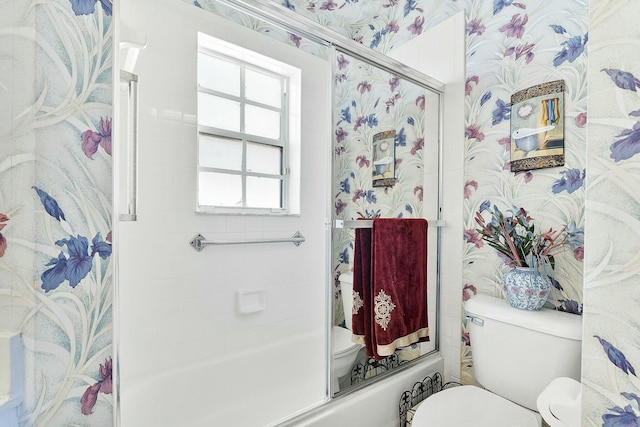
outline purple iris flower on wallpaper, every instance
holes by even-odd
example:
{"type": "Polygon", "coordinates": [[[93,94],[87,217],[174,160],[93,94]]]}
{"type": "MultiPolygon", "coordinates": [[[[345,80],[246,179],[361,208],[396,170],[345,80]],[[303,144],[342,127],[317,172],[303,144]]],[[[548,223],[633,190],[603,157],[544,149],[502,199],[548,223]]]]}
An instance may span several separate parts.
{"type": "Polygon", "coordinates": [[[292,2],[288,0],[284,0],[282,3],[283,6],[291,10],[295,11],[295,6],[292,2]]]}
{"type": "Polygon", "coordinates": [[[42,283],[41,287],[47,292],[55,289],[66,280],[73,289],[83,280],[91,270],[93,262],[93,255],[98,254],[101,258],[106,259],[111,253],[111,244],[103,241],[99,232],[92,240],[92,245],[91,252],[89,255],[88,238],[78,235],[77,237],[71,236],[67,239],[57,240],[56,245],[60,247],[66,246],[68,255],[61,251],[57,258],[53,258],[45,265],[52,267],[42,273],[41,277],[42,283]]]}
{"type": "Polygon", "coordinates": [[[103,9],[106,15],[111,16],[113,7],[111,0],[74,0],[70,0],[72,9],[76,16],[83,15],[89,15],[94,13],[97,1],[100,1],[103,9]]]}
{"type": "Polygon", "coordinates": [[[636,375],[634,368],[626,358],[622,351],[621,351],[606,340],[596,335],[593,336],[599,341],[603,348],[608,358],[615,366],[619,368],[624,372],[628,374],[633,374],[635,377],[636,375]]]}
{"type": "Polygon", "coordinates": [[[112,146],[111,132],[112,122],[109,118],[105,119],[101,118],[99,123],[100,131],[98,132],[93,132],[92,130],[88,130],[82,133],[82,150],[88,158],[93,159],[93,155],[98,151],[98,147],[102,147],[107,154],[111,156],[112,146]]]}
{"type": "Polygon", "coordinates": [[[86,389],[81,398],[81,412],[85,415],[91,414],[96,403],[99,393],[110,394],[112,393],[113,386],[112,377],[112,359],[106,360],[104,365],[101,364],[98,372],[100,378],[97,382],[86,389]]]}
{"type": "MultiPolygon", "coordinates": [[[[60,252],[57,258],[52,258],[45,266],[49,268],[41,274],[42,287],[46,292],[56,289],[66,280],[73,289],[83,280],[91,270],[93,262],[93,257],[97,254],[104,260],[111,255],[112,245],[102,239],[100,232],[92,239],[91,252],[89,252],[89,243],[86,237],[79,235],[61,239],[55,242],[56,246],[67,250],[60,252]]],[[[47,193],[33,185],[47,213],[57,220],[64,219],[64,215],[58,205],[57,201],[47,193]]]]}
{"type": "MultiPolygon", "coordinates": [[[[618,406],[608,409],[614,413],[612,414],[604,414],[602,417],[603,423],[603,427],[635,427],[640,425],[640,417],[637,416],[631,405],[626,405],[623,409],[618,406]]],[[[640,408],[640,398],[634,393],[630,393],[622,392],[621,395],[627,399],[635,401],[637,406],[640,408]]]]}
{"type": "Polygon", "coordinates": [[[349,192],[350,194],[350,187],[349,178],[347,178],[339,183],[340,191],[348,194],[349,192]]]}
{"type": "Polygon", "coordinates": [[[404,17],[408,16],[413,10],[417,10],[421,12],[424,10],[418,7],[417,6],[417,1],[415,0],[407,0],[404,7],[404,17]]]}
{"type": "Polygon", "coordinates": [[[636,88],[640,87],[640,80],[631,73],[617,69],[608,68],[604,68],[600,71],[603,71],[608,74],[617,87],[622,89],[629,90],[636,92],[636,88]]]}
{"type": "Polygon", "coordinates": [[[623,160],[629,159],[640,152],[640,122],[636,122],[631,129],[627,129],[620,133],[617,137],[622,138],[612,144],[610,148],[611,152],[610,157],[617,162],[623,160]]]}
{"type": "Polygon", "coordinates": [[[493,3],[493,15],[495,15],[500,12],[503,8],[512,4],[514,0],[494,0],[493,3]]]}
{"type": "Polygon", "coordinates": [[[566,226],[565,232],[567,236],[567,243],[571,248],[573,250],[584,245],[584,232],[582,229],[578,228],[574,221],[566,226]]]}
{"type": "MultiPolygon", "coordinates": [[[[0,233],[0,257],[4,256],[6,250],[8,245],[7,243],[7,239],[4,237],[2,233],[0,233]]],[[[3,230],[6,225],[6,221],[9,221],[9,217],[8,217],[4,214],[0,213],[0,231],[3,230]]]]}
{"type": "MultiPolygon", "coordinates": [[[[623,408],[617,406],[607,409],[614,413],[602,414],[603,427],[613,427],[640,426],[640,418],[630,403],[623,408]]],[[[634,368],[626,358],[623,352],[606,340],[596,335],[594,335],[601,345],[610,362],[627,374],[636,375],[634,368]]],[[[626,399],[635,402],[636,406],[640,409],[640,397],[634,393],[621,392],[620,395],[626,399]]]]}
{"type": "Polygon", "coordinates": [[[469,96],[470,95],[472,90],[471,83],[473,82],[477,86],[479,82],[479,77],[475,75],[466,79],[465,86],[465,96],[469,96]]]}
{"type": "Polygon", "coordinates": [[[557,67],[566,61],[573,62],[584,52],[585,46],[588,40],[588,34],[585,34],[584,39],[580,36],[575,36],[563,42],[562,45],[564,45],[563,49],[556,55],[553,61],[553,65],[557,67]]]}
{"type": "Polygon", "coordinates": [[[505,51],[504,55],[505,57],[515,55],[515,59],[517,60],[524,56],[525,62],[528,64],[533,60],[534,56],[533,49],[535,48],[535,44],[531,43],[526,43],[521,45],[510,47],[505,51]]]}
{"type": "Polygon", "coordinates": [[[423,27],[425,20],[424,16],[419,16],[415,18],[413,23],[408,26],[407,29],[414,35],[418,35],[422,33],[423,31],[423,27]]]}
{"type": "Polygon", "coordinates": [[[505,120],[509,120],[511,111],[511,104],[505,102],[500,99],[496,100],[496,107],[492,113],[492,125],[496,125],[505,120]]]}
{"type": "Polygon", "coordinates": [[[364,195],[365,200],[369,203],[376,203],[377,201],[377,199],[373,190],[367,190],[367,191],[364,195]]]}
{"type": "Polygon", "coordinates": [[[481,98],[480,103],[481,106],[485,104],[491,97],[492,95],[491,91],[487,91],[481,98]]]}
{"type": "Polygon", "coordinates": [[[338,258],[339,262],[345,264],[349,264],[350,262],[350,260],[348,252],[348,248],[346,248],[341,252],[339,253],[338,258]]]}
{"type": "Polygon", "coordinates": [[[575,168],[559,172],[564,176],[554,182],[552,189],[553,193],[557,194],[561,192],[566,190],[570,194],[577,190],[583,185],[586,173],[586,170],[581,171],[575,168]]]}
{"type": "Polygon", "coordinates": [[[406,144],[406,138],[405,129],[404,127],[400,129],[400,130],[395,137],[395,138],[394,142],[396,147],[400,146],[405,148],[406,144]]]}
{"type": "Polygon", "coordinates": [[[328,0],[324,2],[323,2],[320,7],[320,10],[324,10],[331,11],[335,10],[338,6],[337,4],[332,1],[334,0],[328,0]]]}
{"type": "Polygon", "coordinates": [[[393,91],[399,86],[400,82],[400,78],[396,76],[392,76],[389,80],[389,83],[390,91],[394,92],[393,91]]]}
{"type": "Polygon", "coordinates": [[[367,124],[368,126],[372,128],[373,127],[378,126],[379,123],[377,117],[376,118],[375,114],[370,114],[366,118],[365,117],[363,122],[367,124]]]}
{"type": "Polygon", "coordinates": [[[62,247],[67,245],[68,257],[62,252],[55,258],[51,259],[46,265],[52,267],[41,274],[42,285],[41,287],[47,292],[57,288],[63,281],[68,280],[70,286],[73,288],[88,274],[92,266],[92,259],[88,253],[88,239],[79,235],[76,237],[70,236],[70,239],[62,239],[56,242],[56,245],[62,247]]]}
{"type": "Polygon", "coordinates": [[[415,142],[414,140],[413,146],[410,152],[412,156],[413,155],[416,155],[418,151],[422,150],[424,147],[424,138],[418,138],[415,142]]]}
{"type": "MultiPolygon", "coordinates": [[[[378,31],[374,34],[371,42],[369,47],[372,49],[376,48],[380,43],[382,41],[382,37],[387,34],[388,30],[384,29],[382,31],[378,31]]],[[[373,29],[373,26],[370,25],[370,28],[373,29]]]]}
{"type": "Polygon", "coordinates": [[[481,21],[477,19],[472,19],[474,20],[469,21],[466,26],[466,31],[467,35],[471,35],[476,34],[479,36],[483,34],[487,28],[483,25],[482,25],[481,21]]]}
{"type": "Polygon", "coordinates": [[[348,136],[348,132],[344,131],[345,130],[341,127],[339,127],[335,132],[336,136],[336,140],[337,142],[341,142],[344,141],[345,137],[348,136]]]}
{"type": "Polygon", "coordinates": [[[504,32],[509,37],[522,38],[525,28],[524,27],[528,21],[528,15],[525,14],[522,18],[519,14],[512,15],[512,17],[510,22],[499,28],[499,32],[504,32]]]}
{"type": "Polygon", "coordinates": [[[60,222],[60,219],[65,220],[65,217],[63,212],[60,208],[56,200],[51,197],[48,193],[42,190],[35,186],[32,186],[32,189],[34,189],[38,195],[45,210],[48,214],[60,222]]]}
{"type": "Polygon", "coordinates": [[[347,107],[342,110],[341,111],[341,120],[343,120],[348,123],[351,123],[352,119],[350,109],[350,107],[347,107]]]}
{"type": "Polygon", "coordinates": [[[493,14],[494,16],[506,7],[512,5],[521,9],[526,9],[526,5],[522,3],[518,2],[513,2],[513,0],[493,0],[493,14]]]}
{"type": "Polygon", "coordinates": [[[558,301],[563,304],[558,308],[558,309],[565,312],[578,315],[582,315],[583,309],[582,305],[575,301],[571,300],[560,300],[558,301]]]}

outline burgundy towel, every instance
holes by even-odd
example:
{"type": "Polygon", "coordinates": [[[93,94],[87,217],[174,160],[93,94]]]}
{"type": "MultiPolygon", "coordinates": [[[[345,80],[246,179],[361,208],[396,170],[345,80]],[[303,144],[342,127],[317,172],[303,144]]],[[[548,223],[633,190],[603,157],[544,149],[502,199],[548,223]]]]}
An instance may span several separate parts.
{"type": "Polygon", "coordinates": [[[354,294],[353,327],[354,341],[364,344],[367,350],[367,355],[379,360],[394,353],[397,348],[423,341],[429,341],[429,334],[427,310],[427,234],[428,224],[426,220],[417,218],[404,219],[390,218],[378,218],[374,220],[372,229],[356,229],[356,236],[354,260],[354,294]],[[361,305],[361,309],[355,309],[361,305]]]}
{"type": "MultiPolygon", "coordinates": [[[[370,313],[371,307],[370,301],[371,289],[371,260],[372,248],[371,244],[372,228],[356,228],[355,233],[354,254],[353,285],[352,334],[352,340],[365,346],[367,355],[373,355],[373,349],[370,330],[371,316],[364,313],[370,313]]],[[[350,314],[345,313],[345,316],[350,314]]]]}

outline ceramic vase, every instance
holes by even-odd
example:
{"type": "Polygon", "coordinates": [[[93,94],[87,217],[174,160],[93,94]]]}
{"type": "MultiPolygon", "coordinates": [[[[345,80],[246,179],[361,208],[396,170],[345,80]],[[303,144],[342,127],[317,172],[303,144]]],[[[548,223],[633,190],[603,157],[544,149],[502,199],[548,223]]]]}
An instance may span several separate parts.
{"type": "Polygon", "coordinates": [[[512,307],[525,310],[540,310],[546,301],[549,295],[551,287],[551,279],[546,275],[539,272],[536,268],[522,267],[516,267],[505,274],[503,278],[503,289],[507,297],[509,303],[512,307]]]}

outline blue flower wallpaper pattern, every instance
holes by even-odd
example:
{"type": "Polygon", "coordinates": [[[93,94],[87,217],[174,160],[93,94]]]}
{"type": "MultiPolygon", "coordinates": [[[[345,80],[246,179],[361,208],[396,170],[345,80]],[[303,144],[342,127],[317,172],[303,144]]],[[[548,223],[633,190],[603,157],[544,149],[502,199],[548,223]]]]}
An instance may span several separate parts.
{"type": "Polygon", "coordinates": [[[113,298],[112,245],[112,160],[111,155],[112,77],[111,62],[113,54],[112,27],[112,0],[49,0],[42,2],[9,2],[13,12],[4,18],[4,37],[0,39],[0,57],[13,73],[1,74],[0,87],[12,89],[0,104],[0,112],[5,119],[0,125],[0,193],[0,257],[0,306],[0,329],[21,331],[25,347],[25,399],[20,408],[20,426],[107,425],[113,424],[113,400],[111,381],[113,298]]]}
{"type": "MultiPolygon", "coordinates": [[[[380,52],[387,52],[463,9],[466,14],[465,183],[462,189],[465,217],[462,299],[480,292],[496,293],[506,266],[490,249],[475,246],[472,219],[483,203],[525,207],[548,228],[566,224],[576,240],[558,262],[556,303],[566,311],[584,312],[583,425],[636,425],[640,414],[640,388],[634,370],[640,355],[637,336],[637,248],[640,211],[637,177],[640,105],[637,96],[640,72],[634,40],[640,38],[636,24],[627,17],[640,15],[640,4],[629,0],[578,1],[508,0],[434,0],[345,1],[273,0],[277,3],[380,52]],[[560,77],[567,83],[566,122],[566,167],[510,174],[508,98],[514,91],[560,77]],[[589,112],[587,116],[587,85],[589,89],[589,112]]],[[[112,425],[111,376],[112,278],[110,248],[111,215],[111,76],[113,3],[109,0],[49,0],[42,2],[12,2],[14,13],[3,18],[8,36],[0,39],[0,52],[13,73],[3,73],[0,87],[12,89],[0,99],[0,111],[11,119],[0,122],[1,155],[0,174],[0,280],[2,286],[0,322],[5,329],[22,330],[27,345],[28,389],[21,421],[23,425],[82,425],[103,426],[112,425]]],[[[366,152],[355,152],[343,142],[359,132],[369,134],[386,126],[383,118],[403,101],[414,110],[421,101],[407,94],[400,99],[390,80],[377,82],[350,74],[336,84],[351,86],[336,102],[342,117],[335,117],[335,156],[345,162],[336,168],[334,212],[375,217],[389,201],[389,193],[364,186],[358,176],[372,161],[366,152]]],[[[417,121],[411,114],[397,123],[400,169],[410,170],[424,154],[418,137],[411,132],[417,121]]],[[[407,182],[403,197],[391,204],[393,214],[420,216],[424,188],[407,182]]],[[[348,265],[352,249],[348,235],[336,240],[335,267],[348,265]]],[[[462,379],[472,381],[470,346],[462,346],[462,379]]],[[[287,42],[304,47],[304,39],[286,34],[287,42]]],[[[470,344],[463,324],[462,341],[470,344]]],[[[206,0],[188,2],[202,7],[206,0]]]]}

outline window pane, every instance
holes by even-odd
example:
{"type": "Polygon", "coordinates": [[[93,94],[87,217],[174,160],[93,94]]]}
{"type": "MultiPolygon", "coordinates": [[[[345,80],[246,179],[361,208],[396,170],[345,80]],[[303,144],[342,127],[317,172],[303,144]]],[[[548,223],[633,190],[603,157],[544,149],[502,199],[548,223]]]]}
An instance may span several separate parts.
{"type": "Polygon", "coordinates": [[[280,108],[281,104],[282,96],[281,80],[272,76],[261,73],[250,69],[246,69],[245,74],[245,95],[248,99],[275,107],[280,108]]]}
{"type": "Polygon", "coordinates": [[[282,174],[282,148],[280,147],[256,143],[247,143],[247,171],[252,172],[270,174],[282,174]]]}
{"type": "Polygon", "coordinates": [[[257,208],[282,208],[281,197],[282,182],[280,179],[276,179],[256,177],[247,177],[246,186],[247,184],[247,206],[257,208]]]}
{"type": "Polygon", "coordinates": [[[206,135],[199,135],[199,166],[241,171],[242,167],[242,141],[238,140],[212,136],[206,135]]]}
{"type": "Polygon", "coordinates": [[[280,113],[251,105],[246,105],[245,112],[245,132],[249,134],[266,137],[266,138],[279,139],[280,137],[280,113]]]}
{"type": "Polygon", "coordinates": [[[198,124],[239,132],[240,130],[240,103],[211,95],[202,93],[198,93],[198,124]]]}
{"type": "Polygon", "coordinates": [[[236,96],[240,96],[240,66],[236,64],[202,53],[198,53],[198,82],[200,86],[224,93],[236,96]]]}
{"type": "Polygon", "coordinates": [[[240,175],[235,175],[219,173],[203,172],[199,172],[199,205],[204,206],[215,206],[242,207],[242,180],[240,175]]]}

